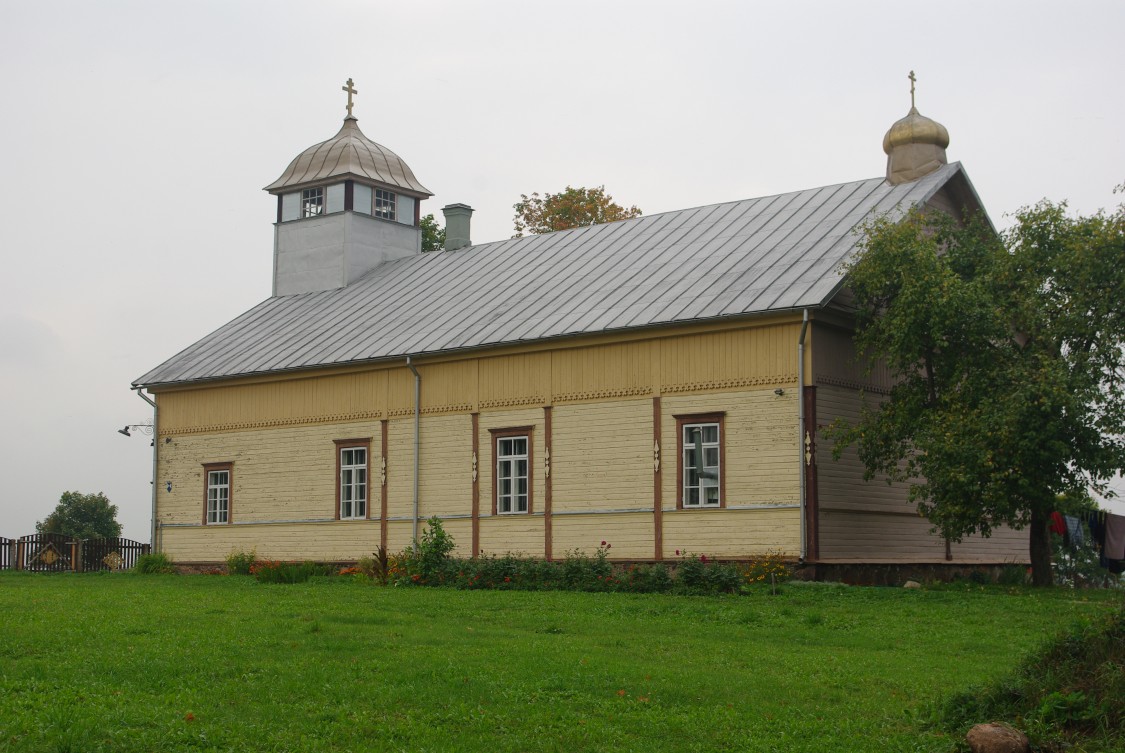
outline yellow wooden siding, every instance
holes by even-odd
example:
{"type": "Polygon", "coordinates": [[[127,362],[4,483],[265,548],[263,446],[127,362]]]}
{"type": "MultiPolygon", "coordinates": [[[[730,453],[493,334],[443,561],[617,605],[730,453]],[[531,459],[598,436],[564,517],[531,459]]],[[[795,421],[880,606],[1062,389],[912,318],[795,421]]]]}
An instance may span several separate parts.
{"type": "Polygon", "coordinates": [[[551,393],[551,352],[546,352],[479,358],[479,398],[478,405],[480,409],[504,408],[521,405],[542,405],[549,402],[551,393]]]}
{"type": "Polygon", "coordinates": [[[409,517],[413,516],[413,442],[414,434],[413,417],[392,420],[388,421],[388,441],[386,479],[386,486],[388,501],[388,518],[409,517]]]}
{"type": "Polygon", "coordinates": [[[160,446],[158,481],[158,520],[162,523],[193,523],[202,521],[205,490],[203,463],[232,462],[231,515],[235,522],[252,521],[331,519],[335,516],[336,475],[337,467],[335,439],[372,438],[372,474],[368,494],[378,501],[377,468],[379,423],[356,422],[345,424],[325,424],[200,435],[181,435],[160,446]],[[167,492],[164,485],[172,481],[172,492],[167,492]]]}
{"type": "Polygon", "coordinates": [[[654,555],[654,530],[653,515],[650,511],[639,513],[571,515],[553,517],[552,523],[553,556],[561,560],[569,551],[578,550],[587,555],[593,554],[604,540],[611,546],[607,555],[612,559],[651,559],[654,555]]]}
{"type": "Polygon", "coordinates": [[[283,560],[354,561],[363,556],[370,556],[379,542],[379,523],[375,521],[349,521],[314,524],[201,526],[188,528],[172,527],[163,528],[160,533],[162,550],[171,556],[174,562],[222,562],[231,551],[247,552],[255,550],[259,558],[283,560]]]}
{"type": "MultiPolygon", "coordinates": [[[[388,526],[387,549],[388,553],[394,553],[401,552],[412,546],[413,538],[413,521],[409,520],[388,520],[388,526]]],[[[418,531],[419,537],[423,529],[422,521],[419,521],[418,531]]]]}
{"type": "Polygon", "coordinates": [[[480,545],[485,552],[491,554],[513,553],[533,557],[543,557],[545,552],[544,519],[542,515],[492,515],[480,518],[480,545]]]}
{"type": "MultiPolygon", "coordinates": [[[[531,487],[532,496],[531,500],[532,512],[543,512],[544,413],[541,408],[482,412],[479,418],[479,445],[478,468],[480,511],[482,515],[490,513],[492,509],[493,481],[495,454],[490,430],[532,426],[532,457],[530,465],[531,487]]],[[[471,495],[468,499],[471,507],[471,495]]]]}
{"type": "MultiPolygon", "coordinates": [[[[468,414],[455,415],[428,416],[421,422],[419,467],[420,491],[420,516],[425,519],[431,516],[470,515],[472,508],[472,421],[468,414]]],[[[394,448],[404,457],[413,455],[413,420],[401,422],[409,425],[408,445],[394,448]]],[[[403,438],[403,432],[396,432],[396,438],[403,438]]],[[[412,482],[412,465],[409,474],[412,482]]]]}
{"type": "MultiPolygon", "coordinates": [[[[415,364],[421,376],[421,409],[424,414],[459,413],[524,405],[556,404],[610,398],[642,398],[657,394],[721,390],[744,386],[785,386],[796,380],[796,342],[800,324],[772,319],[758,325],[714,325],[715,332],[681,328],[666,334],[645,333],[644,339],[621,337],[621,341],[585,345],[594,337],[546,351],[542,348],[487,356],[452,357],[415,364]]],[[[293,376],[275,375],[219,385],[157,389],[162,435],[253,429],[278,426],[411,416],[414,409],[414,377],[404,361],[293,376]]]]}
{"type": "Polygon", "coordinates": [[[560,402],[652,394],[653,378],[649,349],[653,346],[648,342],[629,342],[611,345],[575,348],[556,351],[551,354],[553,402],[560,402]]]}
{"type": "Polygon", "coordinates": [[[665,338],[660,344],[660,391],[666,393],[751,386],[782,385],[796,382],[796,346],[800,331],[799,322],[703,334],[665,338]]]}
{"type": "Polygon", "coordinates": [[[590,510],[651,509],[653,490],[652,404],[650,400],[623,401],[564,405],[553,409],[551,458],[553,507],[554,511],[590,510]]]}
{"type": "Polygon", "coordinates": [[[250,384],[233,384],[162,393],[158,395],[161,434],[177,434],[221,430],[262,428],[284,424],[339,421],[382,417],[386,407],[386,372],[381,370],[368,371],[250,384]]]}
{"type": "Polygon", "coordinates": [[[780,397],[770,389],[760,390],[667,397],[662,398],[661,454],[663,471],[663,505],[665,509],[674,508],[682,492],[677,488],[678,446],[676,415],[725,412],[724,435],[726,468],[724,473],[725,489],[720,491],[726,506],[788,504],[799,504],[799,485],[796,389],[789,389],[780,397]]]}
{"type": "Polygon", "coordinates": [[[697,555],[738,558],[763,554],[768,550],[779,551],[794,558],[800,554],[800,509],[792,508],[779,509],[767,508],[743,510],[682,510],[665,512],[663,516],[664,535],[663,540],[664,558],[672,560],[677,559],[676,550],[697,555]]]}

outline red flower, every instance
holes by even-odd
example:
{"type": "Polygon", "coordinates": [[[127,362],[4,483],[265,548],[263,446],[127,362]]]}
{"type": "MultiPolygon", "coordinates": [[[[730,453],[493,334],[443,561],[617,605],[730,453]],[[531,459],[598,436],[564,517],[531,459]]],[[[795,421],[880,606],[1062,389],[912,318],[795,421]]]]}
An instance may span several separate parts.
{"type": "Polygon", "coordinates": [[[705,554],[700,556],[700,562],[705,563],[708,561],[708,560],[705,554]]]}
{"type": "Polygon", "coordinates": [[[676,556],[680,556],[681,552],[678,548],[675,552],[676,556]]]}
{"type": "Polygon", "coordinates": [[[607,542],[604,540],[602,540],[600,545],[604,547],[607,546],[607,542]]]}
{"type": "Polygon", "coordinates": [[[509,576],[505,576],[504,581],[505,582],[511,582],[511,578],[509,576]]]}

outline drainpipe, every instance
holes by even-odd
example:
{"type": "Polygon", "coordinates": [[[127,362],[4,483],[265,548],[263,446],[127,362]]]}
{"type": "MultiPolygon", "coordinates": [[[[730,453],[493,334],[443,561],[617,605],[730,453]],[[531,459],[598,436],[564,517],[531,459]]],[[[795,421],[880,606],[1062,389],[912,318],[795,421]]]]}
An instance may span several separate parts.
{"type": "Polygon", "coordinates": [[[416,552],[418,545],[419,501],[419,448],[420,426],[420,390],[421,376],[412,363],[411,357],[407,356],[406,365],[414,375],[415,382],[414,399],[414,429],[413,452],[413,501],[412,524],[412,545],[416,552]]]}
{"type": "Polygon", "coordinates": [[[156,509],[157,503],[157,483],[159,439],[158,420],[158,408],[156,403],[142,392],[143,387],[135,387],[136,394],[153,407],[152,471],[151,490],[151,508],[150,551],[156,554],[158,550],[156,537],[157,527],[156,509]]]}
{"type": "Polygon", "coordinates": [[[806,510],[807,488],[804,453],[805,413],[804,390],[805,373],[804,364],[804,347],[806,334],[809,321],[808,309],[804,309],[801,329],[797,347],[798,369],[797,368],[798,398],[798,464],[800,488],[800,561],[803,565],[807,555],[807,537],[806,510]]]}

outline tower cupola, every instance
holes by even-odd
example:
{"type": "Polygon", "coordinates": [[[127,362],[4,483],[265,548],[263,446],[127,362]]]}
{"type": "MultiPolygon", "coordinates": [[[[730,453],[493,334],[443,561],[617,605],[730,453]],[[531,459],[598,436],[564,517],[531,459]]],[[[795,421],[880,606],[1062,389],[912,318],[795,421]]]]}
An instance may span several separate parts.
{"type": "Polygon", "coordinates": [[[405,161],[389,149],[369,139],[360,129],[353,112],[353,96],[358,93],[350,77],[342,90],[348,93],[347,114],[336,136],[307,148],[291,161],[282,175],[263,189],[278,197],[274,263],[274,295],[286,295],[344,287],[386,261],[421,252],[420,203],[433,194],[421,184],[405,161]]]}
{"type": "Polygon", "coordinates": [[[883,150],[888,155],[887,168],[887,181],[893,185],[914,181],[947,164],[946,148],[950,142],[948,132],[943,125],[920,114],[915,105],[915,76],[912,70],[909,76],[911,83],[911,109],[907,115],[893,124],[884,137],[883,150]]]}

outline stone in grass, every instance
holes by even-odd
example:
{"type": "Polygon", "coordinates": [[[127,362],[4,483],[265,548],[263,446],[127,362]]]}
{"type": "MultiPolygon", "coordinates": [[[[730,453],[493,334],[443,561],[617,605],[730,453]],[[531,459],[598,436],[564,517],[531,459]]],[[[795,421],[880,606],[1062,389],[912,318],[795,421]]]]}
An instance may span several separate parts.
{"type": "Polygon", "coordinates": [[[1028,737],[1018,730],[1003,724],[990,723],[976,725],[969,730],[966,739],[973,753],[1029,753],[1030,745],[1028,737]]]}
{"type": "Polygon", "coordinates": [[[919,589],[922,587],[920,583],[913,580],[909,580],[904,583],[903,588],[912,589],[919,589]]]}

